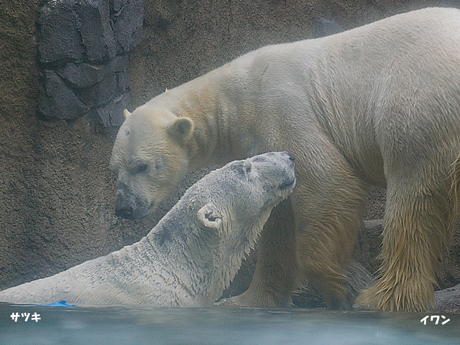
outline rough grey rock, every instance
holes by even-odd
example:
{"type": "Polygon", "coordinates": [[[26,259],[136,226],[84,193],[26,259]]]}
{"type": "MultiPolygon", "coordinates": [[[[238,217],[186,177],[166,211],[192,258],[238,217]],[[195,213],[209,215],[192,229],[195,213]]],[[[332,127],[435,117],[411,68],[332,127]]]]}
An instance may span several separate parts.
{"type": "Polygon", "coordinates": [[[39,109],[45,118],[54,118],[58,117],[67,120],[74,120],[88,113],[89,109],[84,103],[80,101],[74,93],[54,71],[50,70],[44,70],[44,91],[41,95],[39,102],[39,109]]]}
{"type": "MultiPolygon", "coordinates": [[[[61,67],[56,69],[56,73],[61,77],[73,88],[79,89],[88,88],[106,79],[109,74],[125,74],[127,71],[129,66],[128,55],[120,55],[122,56],[117,56],[108,63],[104,64],[78,63],[68,63],[61,67]]],[[[125,86],[125,81],[121,83],[125,86]]]]}
{"type": "Polygon", "coordinates": [[[79,30],[80,26],[80,21],[75,12],[75,0],[68,0],[64,1],[47,1],[39,12],[39,16],[38,20],[40,33],[40,38],[38,47],[40,55],[40,61],[44,63],[50,63],[63,60],[68,60],[81,61],[83,58],[84,48],[81,42],[79,30]]]}
{"type": "Polygon", "coordinates": [[[143,0],[68,0],[46,0],[39,12],[39,48],[40,60],[46,70],[39,109],[44,118],[75,119],[91,111],[97,121],[104,126],[119,126],[123,120],[122,112],[124,108],[129,108],[131,99],[128,72],[129,62],[127,53],[140,42],[144,11],[143,0]]]}
{"type": "Polygon", "coordinates": [[[114,8],[120,9],[112,17],[113,19],[115,36],[117,44],[117,53],[122,54],[131,50],[140,43],[144,14],[144,0],[125,0],[123,1],[114,1],[114,8]]]}
{"type": "Polygon", "coordinates": [[[89,107],[93,108],[97,107],[104,106],[121,93],[117,84],[117,75],[114,73],[107,73],[104,79],[90,87],[82,89],[76,90],[76,92],[81,100],[89,107]]]}
{"type": "Polygon", "coordinates": [[[128,108],[131,101],[130,94],[125,94],[114,99],[110,103],[103,107],[98,108],[95,112],[96,114],[95,116],[97,121],[102,124],[104,128],[115,127],[120,127],[124,120],[123,110],[128,108]]]}
{"type": "Polygon", "coordinates": [[[123,8],[126,4],[129,1],[127,0],[113,0],[112,5],[111,11],[115,13],[116,13],[123,9],[123,8]]]}
{"type": "Polygon", "coordinates": [[[80,28],[82,42],[85,48],[87,61],[103,61],[113,59],[116,54],[116,46],[114,34],[110,21],[110,15],[109,2],[105,0],[82,0],[77,6],[77,14],[81,21],[81,30],[80,28]]]}
{"type": "Polygon", "coordinates": [[[114,58],[111,62],[111,65],[114,72],[124,72],[128,71],[129,66],[129,62],[128,55],[126,54],[122,55],[119,55],[114,58]]]}
{"type": "Polygon", "coordinates": [[[436,302],[435,311],[443,313],[460,313],[460,284],[456,285],[456,286],[435,292],[435,298],[436,302]]]}
{"type": "Polygon", "coordinates": [[[73,63],[68,63],[63,67],[56,70],[57,74],[64,79],[73,87],[78,89],[81,88],[87,88],[96,84],[102,81],[106,75],[110,70],[106,66],[102,65],[94,65],[86,63],[79,64],[73,63]]]}

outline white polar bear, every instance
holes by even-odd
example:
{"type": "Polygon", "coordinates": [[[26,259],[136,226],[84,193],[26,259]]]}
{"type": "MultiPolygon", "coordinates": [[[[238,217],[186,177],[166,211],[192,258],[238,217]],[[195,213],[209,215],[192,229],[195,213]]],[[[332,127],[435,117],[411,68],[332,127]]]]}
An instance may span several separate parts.
{"type": "Polygon", "coordinates": [[[45,304],[62,300],[80,305],[139,304],[161,306],[200,307],[211,306],[222,294],[237,272],[244,256],[254,245],[273,207],[290,194],[295,186],[294,159],[289,153],[281,152],[261,155],[242,161],[233,162],[209,174],[192,186],[179,201],[141,241],[106,256],[91,260],[53,276],[17,286],[0,292],[0,301],[25,304],[45,304]]]}
{"type": "Polygon", "coordinates": [[[263,152],[285,150],[292,152],[296,158],[297,187],[291,197],[276,208],[267,223],[259,246],[257,267],[250,288],[231,302],[238,305],[281,306],[289,304],[291,294],[306,279],[322,293],[329,307],[342,308],[345,301],[345,284],[344,269],[348,264],[362,220],[363,199],[369,184],[387,187],[381,270],[376,284],[360,296],[358,302],[385,310],[427,310],[433,303],[437,259],[449,242],[457,219],[458,157],[460,150],[460,10],[444,8],[430,8],[394,16],[359,28],[323,38],[265,47],[247,54],[207,74],[160,95],[135,110],[122,125],[114,146],[111,166],[118,175],[116,212],[127,219],[145,216],[164,198],[189,170],[209,164],[247,157],[263,152]]]}

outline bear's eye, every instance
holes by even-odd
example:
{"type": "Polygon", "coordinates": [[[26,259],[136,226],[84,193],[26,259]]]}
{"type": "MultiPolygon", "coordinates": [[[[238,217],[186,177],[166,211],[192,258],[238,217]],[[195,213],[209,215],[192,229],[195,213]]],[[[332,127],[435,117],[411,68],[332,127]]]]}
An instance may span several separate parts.
{"type": "Polygon", "coordinates": [[[136,167],[136,173],[141,173],[147,171],[149,166],[148,165],[147,163],[139,163],[136,167]]]}
{"type": "Polygon", "coordinates": [[[248,174],[250,174],[252,169],[252,165],[248,162],[244,162],[241,167],[241,170],[244,175],[248,176],[248,174]]]}
{"type": "Polygon", "coordinates": [[[242,176],[249,180],[250,180],[250,176],[252,168],[251,164],[246,162],[238,166],[238,173],[242,176]]]}
{"type": "Polygon", "coordinates": [[[252,170],[252,165],[250,163],[246,163],[244,166],[244,168],[247,174],[249,174],[252,170]]]}

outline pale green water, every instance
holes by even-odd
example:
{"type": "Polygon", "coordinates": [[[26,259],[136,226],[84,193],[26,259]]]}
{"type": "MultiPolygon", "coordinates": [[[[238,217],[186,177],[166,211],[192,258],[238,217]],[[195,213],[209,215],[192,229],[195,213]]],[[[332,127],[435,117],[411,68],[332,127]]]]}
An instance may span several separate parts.
{"type": "Polygon", "coordinates": [[[437,314],[382,313],[372,312],[336,312],[324,310],[290,309],[213,308],[209,309],[154,308],[126,307],[97,308],[37,307],[23,307],[0,304],[0,345],[100,344],[116,345],[147,344],[206,344],[269,345],[274,344],[287,345],[306,344],[373,345],[404,344],[413,345],[460,344],[460,315],[444,315],[446,319],[440,318],[438,326],[434,321],[424,325],[419,320],[425,316],[437,314]],[[29,320],[25,323],[25,317],[20,317],[16,323],[10,318],[11,313],[30,314],[29,320]],[[34,313],[40,314],[41,321],[36,322],[30,319],[34,313]],[[444,326],[440,324],[450,318],[444,326]]]}

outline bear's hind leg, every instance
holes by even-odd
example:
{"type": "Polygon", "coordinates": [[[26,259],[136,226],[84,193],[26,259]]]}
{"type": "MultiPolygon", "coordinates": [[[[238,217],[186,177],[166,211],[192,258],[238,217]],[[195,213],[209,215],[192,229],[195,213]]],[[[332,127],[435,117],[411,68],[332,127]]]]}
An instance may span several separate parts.
{"type": "Polygon", "coordinates": [[[414,181],[405,181],[401,180],[396,183],[389,183],[387,189],[387,201],[385,215],[381,258],[383,259],[379,274],[377,283],[361,293],[357,300],[357,305],[368,306],[386,311],[426,311],[432,307],[434,300],[434,288],[436,284],[435,271],[438,258],[447,245],[454,223],[455,202],[450,198],[448,182],[446,178],[442,187],[420,189],[415,192],[409,188],[414,188],[414,181]]]}

